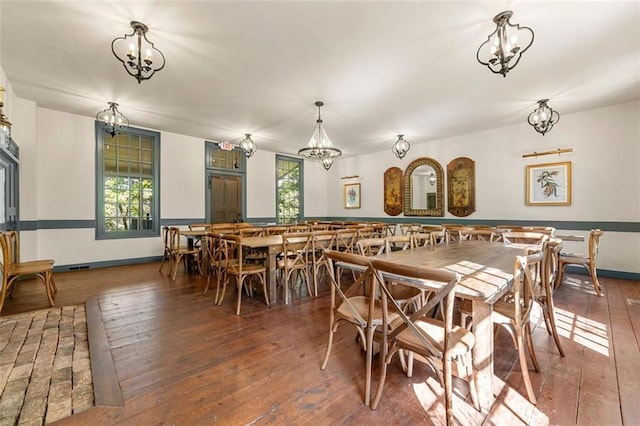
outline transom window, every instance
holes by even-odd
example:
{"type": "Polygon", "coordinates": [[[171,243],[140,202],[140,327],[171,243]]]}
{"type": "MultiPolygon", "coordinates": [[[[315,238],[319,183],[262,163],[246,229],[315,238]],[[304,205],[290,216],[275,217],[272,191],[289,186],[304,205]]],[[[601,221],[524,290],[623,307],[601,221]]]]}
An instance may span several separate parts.
{"type": "Polygon", "coordinates": [[[139,129],[127,128],[113,138],[101,128],[100,123],[96,123],[97,145],[97,216],[96,239],[143,237],[159,235],[159,157],[160,133],[139,129]]]}
{"type": "Polygon", "coordinates": [[[304,215],[303,208],[303,160],[295,158],[276,155],[276,192],[277,222],[282,224],[299,222],[304,215]]]}

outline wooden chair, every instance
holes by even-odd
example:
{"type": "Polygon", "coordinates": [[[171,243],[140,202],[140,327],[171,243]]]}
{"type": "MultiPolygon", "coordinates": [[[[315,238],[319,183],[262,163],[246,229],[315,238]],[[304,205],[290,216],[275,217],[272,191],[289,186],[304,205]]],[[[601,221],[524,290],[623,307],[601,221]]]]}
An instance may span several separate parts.
{"type": "MultiPolygon", "coordinates": [[[[224,299],[227,285],[232,276],[236,280],[237,296],[236,315],[240,315],[242,295],[243,287],[248,293],[252,294],[253,291],[246,280],[251,277],[257,277],[262,285],[266,305],[270,305],[269,296],[266,285],[266,268],[263,264],[246,263],[243,258],[242,238],[235,235],[221,235],[219,240],[221,245],[221,261],[223,262],[224,274],[223,287],[216,304],[221,305],[224,299]]],[[[219,287],[215,293],[219,294],[219,287]]]]}
{"type": "Polygon", "coordinates": [[[264,235],[270,236],[275,235],[281,235],[287,232],[288,231],[288,227],[284,226],[269,226],[271,227],[266,227],[264,231],[264,235]]]}
{"type": "Polygon", "coordinates": [[[431,232],[421,232],[412,234],[413,241],[415,247],[427,247],[435,245],[435,238],[431,232]]]}
{"type": "Polygon", "coordinates": [[[564,270],[567,265],[576,265],[585,267],[589,272],[595,289],[598,296],[603,296],[601,287],[597,275],[596,263],[599,249],[599,240],[603,233],[600,229],[594,229],[590,231],[589,242],[589,251],[587,255],[582,254],[564,253],[559,253],[559,271],[556,283],[555,284],[556,287],[561,284],[564,274],[564,270]]]}
{"type": "Polygon", "coordinates": [[[325,255],[326,250],[334,248],[335,244],[335,231],[325,230],[327,231],[320,231],[312,232],[312,245],[311,258],[312,270],[314,285],[314,296],[318,298],[318,281],[320,277],[320,273],[322,269],[328,274],[329,262],[325,255]]]}
{"type": "Polygon", "coordinates": [[[413,233],[414,232],[420,232],[421,228],[421,224],[400,223],[399,226],[401,233],[401,235],[409,235],[413,233]]]}
{"type": "Polygon", "coordinates": [[[178,227],[169,227],[169,244],[171,256],[170,271],[173,280],[175,280],[179,263],[182,259],[185,264],[185,268],[188,268],[187,259],[191,258],[192,264],[202,276],[203,275],[200,258],[200,249],[195,247],[190,248],[182,246],[180,231],[178,227]]]}
{"type": "Polygon", "coordinates": [[[284,292],[285,304],[288,304],[290,289],[293,283],[292,279],[294,274],[300,275],[302,273],[309,295],[313,295],[310,284],[309,271],[309,254],[312,250],[312,234],[307,232],[295,232],[291,233],[286,233],[282,235],[283,241],[283,256],[277,262],[277,268],[282,271],[282,277],[284,292]]]}
{"type": "Polygon", "coordinates": [[[368,257],[374,256],[383,253],[385,250],[387,243],[386,239],[382,238],[365,238],[357,241],[356,244],[358,254],[368,257]]]}
{"type": "Polygon", "coordinates": [[[358,230],[355,228],[349,228],[345,229],[335,230],[336,237],[335,242],[335,249],[339,251],[350,253],[356,253],[356,248],[355,244],[358,239],[358,230]]]}
{"type": "Polygon", "coordinates": [[[521,244],[538,245],[542,246],[543,241],[548,240],[548,235],[542,233],[521,231],[512,231],[508,232],[502,232],[502,239],[504,244],[521,244]]]}
{"type": "Polygon", "coordinates": [[[541,270],[541,277],[542,282],[540,286],[536,286],[538,293],[534,295],[534,300],[540,305],[548,333],[553,336],[555,342],[561,356],[566,357],[557,331],[555,320],[555,310],[553,298],[553,294],[554,286],[558,272],[559,254],[562,248],[562,241],[553,237],[547,241],[543,246],[543,251],[544,255],[541,270]]]}
{"type": "Polygon", "coordinates": [[[19,262],[19,252],[15,251],[16,243],[19,247],[17,236],[12,237],[10,232],[5,232],[0,235],[0,247],[2,251],[0,270],[2,268],[2,280],[0,292],[0,313],[7,296],[13,289],[18,279],[27,276],[33,276],[39,278],[43,282],[50,306],[55,306],[54,300],[55,286],[53,275],[53,261],[48,259],[23,262],[19,262]]]}
{"type": "Polygon", "coordinates": [[[384,359],[377,390],[371,408],[376,409],[381,397],[386,377],[387,367],[397,352],[404,350],[419,355],[421,360],[429,365],[436,371],[445,392],[446,421],[448,425],[453,424],[452,379],[453,374],[469,382],[471,396],[475,407],[479,410],[477,391],[473,373],[472,349],[475,344],[475,338],[472,333],[458,326],[453,327],[453,310],[455,298],[454,288],[461,281],[459,276],[442,269],[403,265],[372,258],[372,265],[376,281],[381,290],[382,298],[383,327],[389,324],[396,325],[389,334],[387,343],[383,339],[381,355],[384,359]],[[416,287],[421,290],[434,292],[432,298],[417,311],[409,316],[403,312],[390,290],[385,274],[392,274],[395,281],[416,287]],[[424,315],[441,304],[442,319],[428,317],[424,315]],[[442,283],[440,289],[434,290],[433,282],[442,283]]]}
{"type": "Polygon", "coordinates": [[[212,225],[208,223],[195,223],[193,224],[189,224],[188,226],[189,230],[194,231],[208,231],[211,227],[212,225]]]}
{"type": "Polygon", "coordinates": [[[386,238],[387,243],[387,247],[386,249],[388,252],[401,250],[412,249],[415,247],[415,242],[411,234],[404,235],[397,235],[386,238]]]}
{"type": "MultiPolygon", "coordinates": [[[[371,286],[373,274],[369,258],[352,253],[329,250],[324,254],[329,261],[330,299],[330,314],[328,343],[321,369],[326,369],[331,353],[334,334],[342,322],[352,324],[357,330],[362,348],[366,351],[365,372],[365,395],[364,399],[365,405],[369,405],[371,400],[371,371],[373,352],[373,337],[377,327],[383,327],[383,318],[381,300],[376,298],[371,286]],[[355,279],[353,284],[344,292],[334,272],[335,264],[339,262],[351,265],[362,272],[355,279]]],[[[388,317],[388,324],[396,318],[391,313],[388,317]]]]}
{"type": "Polygon", "coordinates": [[[484,229],[469,228],[459,229],[459,240],[475,240],[486,241],[491,242],[496,241],[496,234],[490,229],[482,228],[484,229]]]}
{"type": "MultiPolygon", "coordinates": [[[[529,399],[533,404],[537,404],[530,378],[525,350],[525,339],[531,361],[536,372],[540,372],[532,341],[530,323],[530,316],[536,295],[541,293],[540,286],[542,285],[541,274],[542,261],[544,256],[543,251],[538,251],[527,256],[517,256],[514,268],[514,283],[512,291],[493,305],[492,319],[493,323],[504,327],[510,334],[519,354],[519,358],[523,379],[529,399]]],[[[472,305],[469,300],[464,300],[459,307],[464,325],[466,322],[466,318],[471,316],[472,305]]]]}
{"type": "Polygon", "coordinates": [[[223,255],[221,239],[221,234],[214,233],[206,237],[203,241],[204,248],[207,254],[207,266],[206,270],[207,274],[207,284],[204,291],[204,295],[206,295],[210,286],[210,281],[213,274],[216,278],[216,294],[214,298],[214,303],[217,304],[219,295],[220,284],[224,278],[224,271],[226,264],[226,260],[223,255]]]}
{"type": "Polygon", "coordinates": [[[166,260],[168,260],[170,269],[171,271],[172,263],[171,251],[170,242],[170,232],[169,234],[170,227],[164,225],[161,229],[161,236],[163,241],[164,249],[162,261],[159,268],[159,272],[161,272],[166,260]]]}
{"type": "Polygon", "coordinates": [[[310,229],[309,225],[293,225],[288,227],[287,232],[288,233],[305,233],[310,231],[310,229]]]}

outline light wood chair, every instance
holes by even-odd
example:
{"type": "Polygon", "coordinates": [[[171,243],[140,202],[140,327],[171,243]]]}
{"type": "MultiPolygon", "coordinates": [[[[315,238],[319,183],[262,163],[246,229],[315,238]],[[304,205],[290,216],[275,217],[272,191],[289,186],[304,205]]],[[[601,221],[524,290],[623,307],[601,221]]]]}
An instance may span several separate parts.
{"type": "Polygon", "coordinates": [[[11,232],[5,232],[0,235],[0,247],[2,251],[0,270],[2,268],[2,280],[0,292],[0,313],[7,296],[12,291],[18,279],[22,277],[31,276],[37,277],[43,282],[48,300],[51,306],[55,306],[54,300],[55,286],[53,275],[53,261],[49,259],[23,262],[19,262],[19,252],[15,251],[16,244],[20,245],[16,236],[11,237],[11,232]]]}
{"type": "Polygon", "coordinates": [[[387,243],[386,239],[382,238],[365,238],[357,241],[356,244],[358,254],[369,257],[384,253],[387,243]]]}
{"type": "Polygon", "coordinates": [[[543,246],[543,251],[544,255],[541,270],[541,285],[535,287],[539,293],[534,295],[534,300],[540,305],[548,333],[553,336],[555,342],[561,356],[565,358],[565,353],[558,334],[555,319],[555,310],[553,296],[554,286],[558,272],[559,254],[562,248],[562,241],[555,238],[550,238],[543,246]]]}
{"type": "Polygon", "coordinates": [[[402,250],[411,249],[415,248],[415,243],[414,239],[411,234],[406,234],[400,235],[391,236],[386,238],[387,243],[387,247],[386,249],[388,252],[402,250]]]}
{"type": "Polygon", "coordinates": [[[411,235],[413,239],[415,247],[427,247],[435,245],[435,238],[431,232],[418,232],[411,235]]]}
{"type": "Polygon", "coordinates": [[[475,240],[486,241],[491,242],[496,241],[496,235],[491,229],[483,228],[475,229],[477,228],[465,228],[459,230],[459,240],[475,240]]]}
{"type": "Polygon", "coordinates": [[[263,236],[264,234],[265,228],[257,227],[249,226],[251,227],[244,227],[238,228],[238,234],[242,237],[246,237],[263,236]]]}
{"type": "Polygon", "coordinates": [[[169,234],[170,227],[166,226],[161,227],[161,235],[163,242],[164,248],[163,257],[159,268],[159,272],[162,272],[162,268],[167,260],[171,271],[172,263],[170,241],[170,232],[169,234]]]}
{"type": "MultiPolygon", "coordinates": [[[[536,372],[540,371],[539,365],[534,350],[531,333],[530,322],[531,311],[534,304],[536,295],[541,293],[542,279],[541,281],[543,251],[537,251],[532,254],[525,256],[517,256],[514,268],[514,282],[512,291],[493,305],[492,322],[503,327],[508,331],[519,354],[520,366],[528,397],[532,404],[537,403],[529,375],[525,345],[528,349],[529,356],[536,372]]],[[[465,320],[472,315],[472,301],[464,300],[459,306],[459,310],[462,315],[463,326],[469,323],[465,320]]]]}
{"type": "Polygon", "coordinates": [[[323,269],[328,276],[329,262],[325,255],[326,250],[334,248],[335,244],[335,231],[326,230],[324,231],[318,231],[312,232],[312,247],[311,258],[312,270],[314,285],[314,296],[318,298],[318,282],[320,278],[320,274],[323,269]]]}
{"type": "Polygon", "coordinates": [[[350,253],[356,253],[357,251],[355,244],[358,239],[358,232],[357,228],[349,228],[345,229],[340,229],[335,231],[336,236],[335,243],[335,249],[339,251],[350,253]]]}
{"type": "Polygon", "coordinates": [[[189,224],[188,226],[189,230],[194,231],[207,231],[211,228],[211,224],[207,223],[195,223],[193,224],[189,224]]]}
{"type": "MultiPolygon", "coordinates": [[[[373,351],[373,341],[376,328],[383,327],[383,318],[381,300],[376,298],[372,287],[373,273],[369,258],[357,254],[328,250],[325,255],[329,261],[330,301],[330,313],[328,343],[321,369],[326,369],[331,353],[334,334],[341,323],[348,323],[354,325],[359,335],[359,340],[365,353],[365,392],[364,403],[368,406],[371,400],[371,378],[373,351]],[[335,267],[338,262],[353,266],[362,272],[356,277],[353,283],[346,291],[342,289],[339,280],[336,280],[335,267]]],[[[388,318],[388,324],[396,318],[391,313],[388,318]]]]}
{"type": "Polygon", "coordinates": [[[216,283],[216,294],[214,298],[214,303],[217,304],[219,295],[220,284],[224,278],[224,274],[226,263],[226,259],[222,250],[221,235],[214,232],[213,234],[209,235],[203,240],[204,250],[206,250],[207,256],[206,255],[207,263],[206,267],[207,277],[207,284],[204,291],[204,295],[206,295],[210,286],[210,282],[212,275],[215,275],[216,283]]]}
{"type": "Polygon", "coordinates": [[[588,270],[594,285],[594,288],[598,296],[603,296],[601,287],[597,275],[596,263],[599,250],[599,240],[603,233],[600,229],[594,229],[590,231],[588,253],[587,255],[582,254],[564,253],[559,253],[559,272],[555,286],[557,287],[561,284],[564,274],[564,270],[567,265],[572,265],[583,266],[588,270]]]}
{"type": "Polygon", "coordinates": [[[189,248],[183,245],[179,227],[169,227],[169,244],[171,256],[171,262],[170,273],[173,280],[176,278],[178,266],[182,260],[185,264],[185,270],[188,266],[187,261],[191,257],[192,264],[202,276],[202,269],[200,255],[200,249],[196,247],[189,248]]]}
{"type": "Polygon", "coordinates": [[[548,239],[548,235],[543,233],[522,231],[511,231],[507,232],[502,232],[502,239],[504,244],[522,244],[537,245],[542,246],[542,243],[548,239]]]}
{"type": "Polygon", "coordinates": [[[283,245],[282,257],[277,260],[277,268],[281,271],[282,283],[284,294],[285,304],[288,304],[290,291],[293,284],[293,275],[296,274],[299,278],[301,273],[306,284],[309,295],[313,295],[311,288],[309,274],[309,255],[312,250],[312,234],[308,232],[294,232],[292,233],[286,233],[282,235],[283,245]]]}
{"type": "MultiPolygon", "coordinates": [[[[236,280],[237,296],[236,315],[240,315],[243,288],[246,288],[247,293],[254,294],[252,289],[247,281],[251,277],[257,277],[262,285],[266,305],[270,305],[269,296],[266,285],[266,266],[254,263],[246,263],[243,258],[243,253],[242,238],[235,235],[221,235],[219,240],[221,245],[220,248],[222,251],[221,256],[224,263],[224,277],[222,290],[217,301],[217,305],[221,305],[224,299],[227,285],[232,277],[236,280]]],[[[216,294],[220,293],[218,288],[216,294]]]]}
{"type": "Polygon", "coordinates": [[[266,227],[264,231],[264,235],[270,236],[275,235],[281,235],[287,232],[289,227],[285,226],[268,226],[270,227],[266,227]]]}
{"type": "Polygon", "coordinates": [[[310,228],[309,225],[302,225],[298,224],[300,225],[293,225],[288,227],[287,232],[288,233],[303,233],[310,232],[310,228]]]}
{"type": "Polygon", "coordinates": [[[472,333],[458,326],[453,327],[453,310],[455,298],[454,288],[459,282],[459,276],[442,269],[403,265],[372,258],[372,264],[377,284],[381,290],[382,298],[383,327],[388,324],[393,324],[394,328],[389,333],[387,342],[383,339],[381,355],[384,359],[377,390],[371,408],[376,409],[383,391],[388,365],[399,351],[405,350],[418,355],[419,359],[431,366],[437,373],[440,382],[444,389],[447,425],[453,425],[452,374],[468,381],[471,395],[475,407],[479,410],[477,391],[473,370],[472,349],[475,344],[475,338],[472,333]],[[417,311],[409,316],[403,312],[390,289],[385,274],[392,274],[395,281],[414,286],[421,290],[433,292],[431,299],[417,311]],[[441,304],[442,318],[431,318],[425,314],[441,304]],[[441,284],[440,289],[434,290],[433,282],[441,284]]]}

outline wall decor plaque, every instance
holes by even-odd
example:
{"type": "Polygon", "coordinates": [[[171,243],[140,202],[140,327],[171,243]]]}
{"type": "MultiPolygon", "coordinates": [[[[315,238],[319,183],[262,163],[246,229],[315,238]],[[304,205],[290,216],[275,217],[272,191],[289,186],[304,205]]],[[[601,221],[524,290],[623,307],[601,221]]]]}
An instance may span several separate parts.
{"type": "Polygon", "coordinates": [[[396,216],[403,211],[402,198],[403,200],[403,173],[401,169],[397,167],[391,167],[384,172],[384,212],[391,216],[396,216]]]}
{"type": "Polygon", "coordinates": [[[469,158],[465,157],[458,157],[450,162],[447,166],[448,192],[448,211],[452,214],[459,217],[470,216],[475,210],[475,162],[469,158]]]}

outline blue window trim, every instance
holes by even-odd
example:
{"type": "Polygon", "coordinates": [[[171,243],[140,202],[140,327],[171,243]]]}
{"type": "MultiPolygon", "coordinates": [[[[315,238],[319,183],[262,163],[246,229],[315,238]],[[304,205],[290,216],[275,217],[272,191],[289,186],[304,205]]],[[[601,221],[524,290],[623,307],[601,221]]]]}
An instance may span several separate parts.
{"type": "Polygon", "coordinates": [[[130,127],[126,128],[122,133],[149,137],[153,139],[153,176],[154,180],[152,213],[153,225],[152,229],[107,233],[103,231],[104,227],[104,201],[103,174],[104,167],[103,154],[104,137],[106,133],[102,128],[100,123],[95,121],[96,143],[95,179],[96,191],[96,221],[95,236],[96,240],[104,240],[134,238],[141,238],[156,237],[160,236],[160,146],[161,134],[158,132],[130,127]]]}

